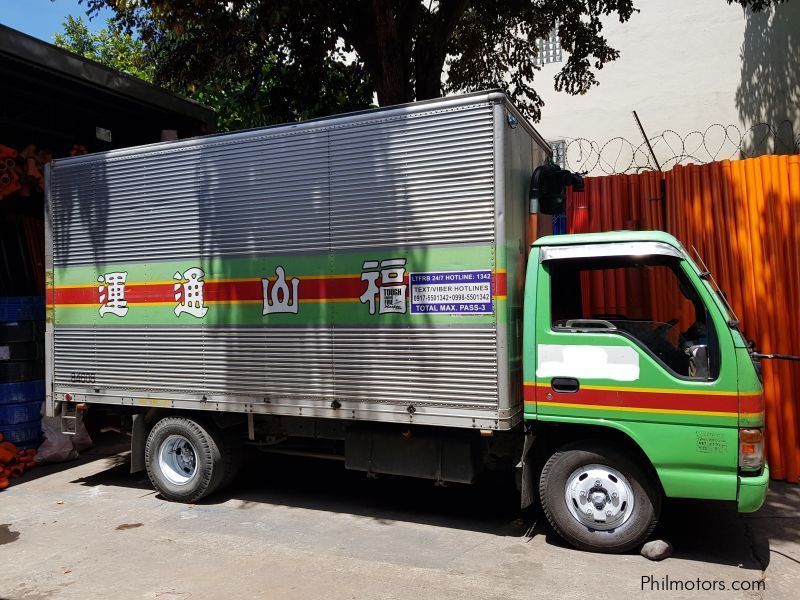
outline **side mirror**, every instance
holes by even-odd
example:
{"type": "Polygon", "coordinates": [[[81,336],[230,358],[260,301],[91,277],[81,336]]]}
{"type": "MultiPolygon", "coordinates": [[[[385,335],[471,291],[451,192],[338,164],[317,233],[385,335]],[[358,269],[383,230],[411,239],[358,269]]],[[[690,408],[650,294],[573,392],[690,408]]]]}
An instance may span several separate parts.
{"type": "Polygon", "coordinates": [[[710,366],[708,352],[708,347],[705,345],[692,345],[685,349],[689,357],[689,366],[688,371],[690,376],[704,379],[708,379],[710,374],[710,366]]]}
{"type": "Polygon", "coordinates": [[[566,188],[571,186],[575,192],[580,192],[584,190],[583,177],[579,174],[562,169],[557,165],[550,163],[537,167],[534,171],[531,178],[529,197],[531,213],[551,214],[559,214],[565,210],[566,188]]]}

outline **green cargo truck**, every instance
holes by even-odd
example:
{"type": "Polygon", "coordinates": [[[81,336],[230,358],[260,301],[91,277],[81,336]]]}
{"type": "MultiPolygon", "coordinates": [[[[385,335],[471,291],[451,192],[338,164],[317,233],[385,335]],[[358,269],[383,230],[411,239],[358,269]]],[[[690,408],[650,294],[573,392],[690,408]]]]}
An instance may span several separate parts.
{"type": "Polygon", "coordinates": [[[556,531],[576,547],[605,552],[625,551],[644,541],[656,524],[664,496],[737,502],[743,512],[758,510],[766,494],[768,471],[763,458],[763,404],[757,370],[724,300],[674,237],[658,232],[625,232],[537,237],[568,186],[581,178],[549,165],[550,148],[501,92],[487,92],[249,131],[216,135],[54,161],[47,174],[48,348],[47,411],[72,432],[85,409],[119,416],[132,433],[132,471],[146,469],[155,488],[168,500],[193,502],[223,487],[239,473],[244,444],[266,451],[340,459],[347,469],[470,484],[486,470],[506,468],[517,477],[523,507],[539,501],[556,531]]]}

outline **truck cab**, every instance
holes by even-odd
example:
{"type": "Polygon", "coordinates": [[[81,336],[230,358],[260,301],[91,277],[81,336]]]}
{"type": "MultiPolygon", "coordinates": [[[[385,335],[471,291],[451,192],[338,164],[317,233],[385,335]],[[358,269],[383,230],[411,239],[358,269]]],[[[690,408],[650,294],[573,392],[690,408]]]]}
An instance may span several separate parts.
{"type": "Polygon", "coordinates": [[[767,490],[768,468],[763,459],[764,404],[758,374],[736,322],[723,297],[676,239],[663,232],[613,232],[542,237],[532,245],[527,270],[524,312],[524,418],[532,436],[552,440],[539,480],[539,494],[546,514],[561,536],[584,549],[614,551],[646,537],[655,525],[663,496],[736,501],[741,512],[755,511],[762,505],[767,490]]]}

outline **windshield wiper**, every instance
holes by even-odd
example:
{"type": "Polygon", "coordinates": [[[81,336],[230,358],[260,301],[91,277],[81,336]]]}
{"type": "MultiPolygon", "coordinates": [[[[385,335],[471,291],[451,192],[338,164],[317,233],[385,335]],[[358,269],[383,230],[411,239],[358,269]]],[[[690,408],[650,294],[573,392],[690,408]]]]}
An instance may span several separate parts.
{"type": "Polygon", "coordinates": [[[710,281],[717,295],[723,303],[731,318],[727,321],[730,328],[737,328],[740,322],[735,312],[729,303],[725,294],[716,281],[696,248],[692,244],[692,249],[699,263],[702,270],[699,276],[702,280],[710,281]]]}

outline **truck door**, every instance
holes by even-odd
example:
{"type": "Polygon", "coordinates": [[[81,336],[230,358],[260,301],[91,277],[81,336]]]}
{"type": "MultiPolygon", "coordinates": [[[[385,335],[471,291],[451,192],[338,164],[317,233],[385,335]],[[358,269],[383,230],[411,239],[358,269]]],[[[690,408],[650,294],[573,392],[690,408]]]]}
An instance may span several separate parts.
{"type": "Polygon", "coordinates": [[[676,247],[660,242],[631,242],[543,248],[537,288],[535,396],[537,419],[606,425],[624,431],[640,445],[657,470],[667,495],[686,497],[736,499],[737,442],[737,414],[736,375],[731,336],[723,318],[694,269],[676,247]]]}

